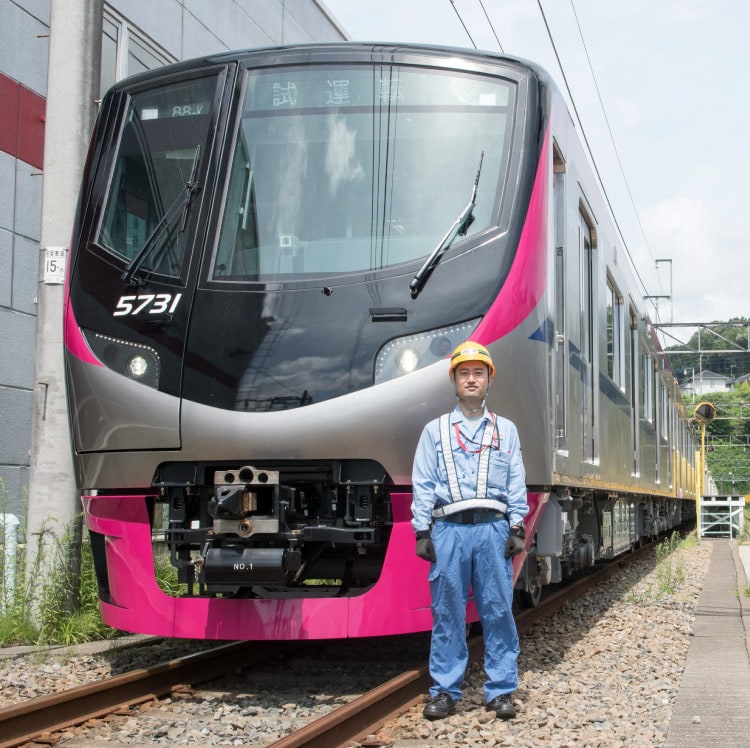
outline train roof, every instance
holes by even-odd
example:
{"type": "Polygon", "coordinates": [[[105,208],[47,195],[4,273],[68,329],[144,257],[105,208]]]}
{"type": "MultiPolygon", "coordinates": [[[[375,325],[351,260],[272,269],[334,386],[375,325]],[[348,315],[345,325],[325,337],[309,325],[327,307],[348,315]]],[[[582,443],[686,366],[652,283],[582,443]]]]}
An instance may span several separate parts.
{"type": "Polygon", "coordinates": [[[178,62],[130,76],[114,84],[110,90],[115,91],[142,81],[201,68],[237,62],[245,62],[260,58],[268,64],[300,64],[312,62],[334,62],[359,58],[363,61],[402,62],[406,58],[416,59],[422,57],[421,62],[434,64],[443,59],[445,67],[455,67],[457,59],[461,60],[461,67],[468,70],[500,65],[538,79],[545,85],[555,89],[553,81],[545,69],[533,62],[520,57],[488,51],[458,47],[411,43],[375,42],[342,42],[333,42],[279,45],[221,52],[178,62]]]}

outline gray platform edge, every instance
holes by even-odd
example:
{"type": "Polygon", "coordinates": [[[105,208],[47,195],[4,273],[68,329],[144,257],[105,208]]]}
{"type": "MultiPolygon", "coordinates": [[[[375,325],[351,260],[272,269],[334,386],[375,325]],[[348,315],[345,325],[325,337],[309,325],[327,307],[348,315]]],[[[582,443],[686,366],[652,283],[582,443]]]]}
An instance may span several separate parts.
{"type": "Polygon", "coordinates": [[[664,748],[748,748],[750,744],[750,598],[744,594],[750,578],[750,545],[738,545],[734,539],[702,539],[700,543],[711,543],[712,551],[706,577],[699,601],[689,646],[686,664],[664,748]]]}

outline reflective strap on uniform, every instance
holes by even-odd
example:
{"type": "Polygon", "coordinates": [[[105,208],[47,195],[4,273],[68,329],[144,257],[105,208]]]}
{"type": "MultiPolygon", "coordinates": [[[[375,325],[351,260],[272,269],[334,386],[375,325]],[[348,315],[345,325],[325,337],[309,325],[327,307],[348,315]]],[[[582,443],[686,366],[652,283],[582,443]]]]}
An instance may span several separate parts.
{"type": "Polygon", "coordinates": [[[433,510],[432,515],[434,518],[438,518],[446,517],[465,510],[483,510],[496,511],[507,515],[507,504],[499,499],[483,498],[471,498],[454,503],[439,507],[433,510]]]}
{"type": "Polygon", "coordinates": [[[486,424],[483,435],[481,445],[480,459],[478,469],[476,496],[487,496],[487,491],[489,471],[490,447],[494,438],[496,422],[494,412],[489,422],[486,424]]]}
{"type": "Polygon", "coordinates": [[[456,502],[461,501],[462,497],[457,476],[450,437],[450,419],[449,414],[444,414],[440,419],[440,429],[441,445],[448,478],[448,485],[452,502],[456,502]]]}
{"type": "MultiPolygon", "coordinates": [[[[464,500],[460,488],[454,460],[450,435],[450,414],[445,414],[439,418],[441,446],[448,479],[448,485],[452,502],[458,502],[464,500]]],[[[486,423],[481,442],[475,496],[486,496],[488,484],[489,468],[491,446],[495,437],[496,427],[496,418],[493,412],[490,420],[486,423]]]]}

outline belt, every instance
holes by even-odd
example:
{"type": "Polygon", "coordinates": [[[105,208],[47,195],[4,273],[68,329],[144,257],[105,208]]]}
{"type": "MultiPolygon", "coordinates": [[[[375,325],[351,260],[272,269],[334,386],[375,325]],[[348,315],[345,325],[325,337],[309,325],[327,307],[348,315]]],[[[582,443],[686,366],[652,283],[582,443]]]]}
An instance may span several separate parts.
{"type": "Polygon", "coordinates": [[[435,521],[442,522],[448,522],[462,524],[478,524],[495,522],[505,518],[505,513],[498,511],[475,509],[466,510],[442,517],[434,517],[435,521]]]}

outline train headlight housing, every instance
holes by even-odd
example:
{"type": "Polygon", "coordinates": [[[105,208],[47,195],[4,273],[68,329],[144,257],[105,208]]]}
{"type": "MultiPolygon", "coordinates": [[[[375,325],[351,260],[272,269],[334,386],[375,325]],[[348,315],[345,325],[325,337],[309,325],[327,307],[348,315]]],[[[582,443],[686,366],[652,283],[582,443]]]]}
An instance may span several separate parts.
{"type": "Polygon", "coordinates": [[[375,363],[375,383],[378,384],[410,373],[448,357],[456,346],[469,337],[478,324],[481,318],[476,318],[459,324],[406,336],[389,341],[378,352],[375,363]]]}
{"type": "Polygon", "coordinates": [[[158,389],[160,376],[160,359],[156,350],[148,346],[84,330],[85,337],[95,355],[109,368],[116,372],[144,385],[158,389]]]}

